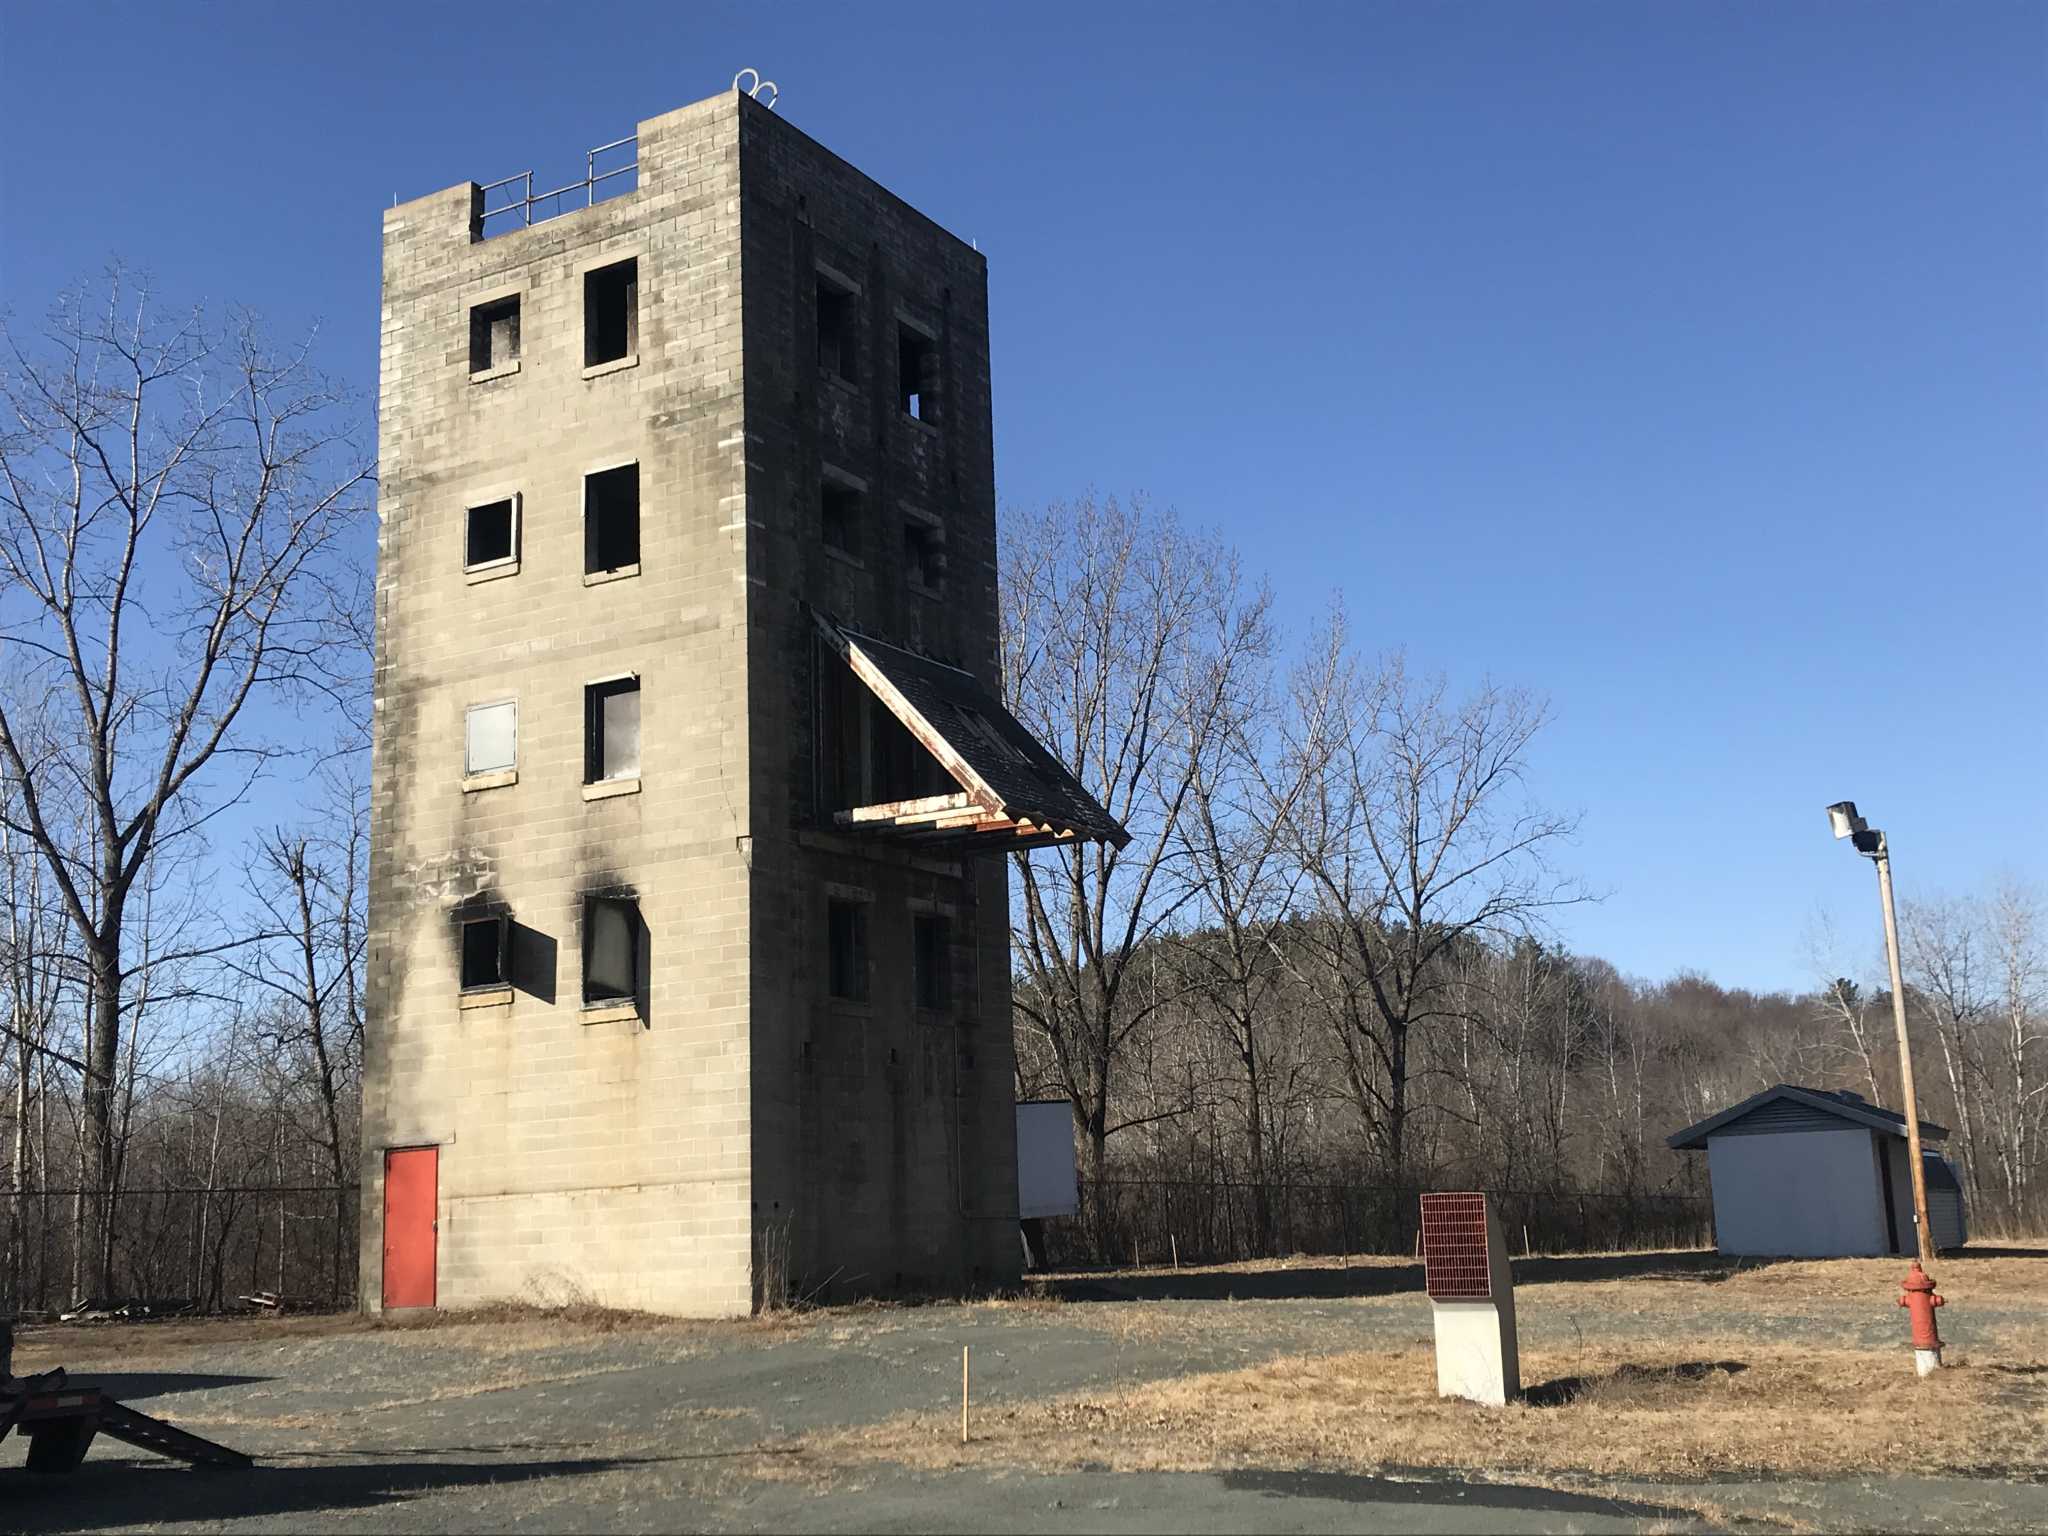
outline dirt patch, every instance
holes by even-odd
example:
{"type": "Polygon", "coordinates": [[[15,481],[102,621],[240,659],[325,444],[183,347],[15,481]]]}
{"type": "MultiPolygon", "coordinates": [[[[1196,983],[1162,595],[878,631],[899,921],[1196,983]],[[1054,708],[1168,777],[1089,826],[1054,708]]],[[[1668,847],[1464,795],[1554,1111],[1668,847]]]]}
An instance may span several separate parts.
{"type": "Polygon", "coordinates": [[[977,1419],[973,1443],[959,1445],[957,1413],[908,1416],[808,1440],[808,1459],[885,1461],[929,1469],[1000,1466],[1036,1470],[1176,1471],[1285,1466],[1372,1472],[1409,1467],[1518,1476],[1585,1476],[1694,1481],[1733,1474],[1811,1478],[1900,1473],[1999,1475],[2041,1468],[2048,1441],[2048,1378],[1962,1363],[1917,1383],[1901,1355],[1776,1347],[1725,1336],[1691,1341],[1698,1358],[1634,1359],[1609,1348],[1525,1353],[1522,1375],[1535,1386],[1528,1401],[1497,1410],[1438,1398],[1429,1351],[1366,1351],[1279,1360],[1255,1367],[990,1408],[977,1419]]]}

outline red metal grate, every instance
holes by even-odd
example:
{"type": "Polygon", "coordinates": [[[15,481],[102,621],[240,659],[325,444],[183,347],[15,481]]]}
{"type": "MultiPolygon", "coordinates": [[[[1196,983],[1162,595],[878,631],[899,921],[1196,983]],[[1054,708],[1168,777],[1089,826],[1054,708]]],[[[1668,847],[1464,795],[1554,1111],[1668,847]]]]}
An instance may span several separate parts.
{"type": "Polygon", "coordinates": [[[1423,1194],[1421,1198],[1426,1291],[1433,1300],[1489,1300],[1493,1298],[1488,1249],[1488,1221],[1485,1195],[1475,1192],[1423,1194]]]}

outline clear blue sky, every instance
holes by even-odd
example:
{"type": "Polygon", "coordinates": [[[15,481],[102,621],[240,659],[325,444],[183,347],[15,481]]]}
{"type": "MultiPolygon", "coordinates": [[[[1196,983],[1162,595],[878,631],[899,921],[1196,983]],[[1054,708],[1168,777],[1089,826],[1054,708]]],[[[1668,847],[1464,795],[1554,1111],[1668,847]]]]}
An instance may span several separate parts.
{"type": "Polygon", "coordinates": [[[0,12],[0,289],[19,313],[115,253],[154,272],[166,293],[252,303],[286,331],[319,318],[327,366],[373,393],[380,209],[399,197],[533,167],[544,181],[580,176],[583,151],[756,65],[782,85],[781,112],[987,252],[991,265],[1000,491],[1011,502],[1138,487],[1242,544],[1301,623],[1341,587],[1362,635],[1467,680],[1487,674],[1548,692],[1558,721],[1540,747],[1538,788],[1585,819],[1568,862],[1611,899],[1563,919],[1568,941],[1651,978],[1692,966],[1734,985],[1803,986],[1800,928],[1825,905],[1869,956],[1876,907],[1866,866],[1828,838],[1821,807],[1850,795],[1891,832],[1905,895],[2043,871],[2048,357],[2044,294],[2048,8],[2026,5],[1517,4],[1062,6],[10,5],[0,12]]]}

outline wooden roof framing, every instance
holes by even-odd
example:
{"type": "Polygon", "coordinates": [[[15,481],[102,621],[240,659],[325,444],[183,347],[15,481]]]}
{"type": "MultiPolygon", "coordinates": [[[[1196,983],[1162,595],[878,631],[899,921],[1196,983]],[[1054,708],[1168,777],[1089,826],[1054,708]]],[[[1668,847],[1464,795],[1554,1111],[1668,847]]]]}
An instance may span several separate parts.
{"type": "Polygon", "coordinates": [[[1123,847],[1130,835],[990,692],[964,671],[868,637],[814,613],[821,634],[878,701],[960,787],[953,793],[860,806],[835,813],[840,827],[909,844],[970,852],[1009,852],[1067,842],[1106,840],[1123,847]]]}

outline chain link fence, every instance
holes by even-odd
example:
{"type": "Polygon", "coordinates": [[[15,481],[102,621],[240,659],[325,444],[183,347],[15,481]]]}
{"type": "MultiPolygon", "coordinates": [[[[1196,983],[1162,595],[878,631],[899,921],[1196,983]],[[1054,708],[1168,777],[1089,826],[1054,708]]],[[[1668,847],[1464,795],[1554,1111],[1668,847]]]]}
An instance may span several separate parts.
{"type": "Polygon", "coordinates": [[[247,1305],[323,1310],[348,1308],[356,1302],[358,1188],[237,1186],[216,1189],[156,1188],[121,1191],[115,1210],[111,1290],[101,1291],[79,1243],[88,1192],[65,1189],[0,1194],[0,1315],[47,1317],[82,1308],[152,1314],[224,1311],[247,1305]]]}
{"type": "MultiPolygon", "coordinates": [[[[1079,1214],[1044,1222],[1045,1259],[1054,1266],[1232,1262],[1291,1254],[1403,1254],[1415,1250],[1420,1189],[1355,1184],[1281,1183],[1263,1188],[1265,1240],[1261,1242],[1260,1187],[1252,1184],[1204,1181],[1121,1180],[1082,1185],[1079,1214]]],[[[1598,1191],[1576,1192],[1488,1190],[1508,1241],[1517,1253],[1643,1251],[1711,1246],[1713,1239],[1711,1198],[1598,1191]]]]}

